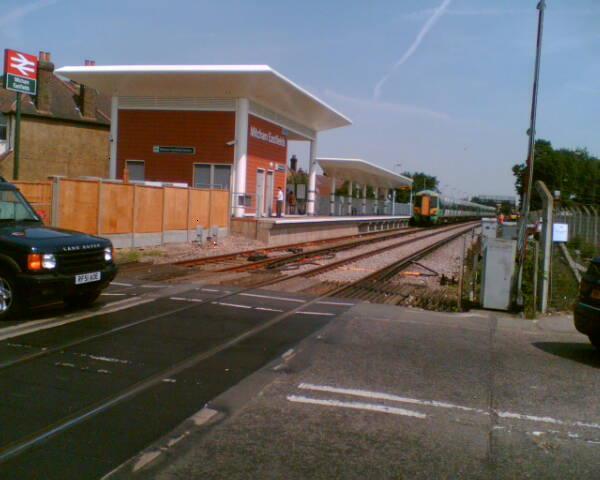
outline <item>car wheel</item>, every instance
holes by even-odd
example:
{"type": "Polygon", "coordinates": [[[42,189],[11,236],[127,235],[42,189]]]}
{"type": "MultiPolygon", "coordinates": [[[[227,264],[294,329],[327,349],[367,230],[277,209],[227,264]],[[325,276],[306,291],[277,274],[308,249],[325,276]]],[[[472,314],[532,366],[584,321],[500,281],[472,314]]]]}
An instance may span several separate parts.
{"type": "Polygon", "coordinates": [[[13,275],[0,269],[0,321],[16,317],[17,313],[21,310],[20,305],[20,301],[16,289],[16,283],[13,275]]]}
{"type": "Polygon", "coordinates": [[[67,306],[71,308],[82,308],[87,307],[91,305],[96,301],[99,296],[101,292],[99,291],[93,291],[84,293],[76,294],[65,298],[64,301],[67,306]]]}
{"type": "Polygon", "coordinates": [[[589,339],[593,346],[597,348],[598,349],[600,349],[600,334],[595,334],[597,335],[588,335],[589,339]]]}

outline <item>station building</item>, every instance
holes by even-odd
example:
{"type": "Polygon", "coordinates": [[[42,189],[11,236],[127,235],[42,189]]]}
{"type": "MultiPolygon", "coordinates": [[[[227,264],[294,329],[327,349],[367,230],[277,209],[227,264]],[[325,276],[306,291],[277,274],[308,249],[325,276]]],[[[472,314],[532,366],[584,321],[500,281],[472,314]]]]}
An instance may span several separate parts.
{"type": "Polygon", "coordinates": [[[274,211],[278,187],[285,191],[287,148],[290,139],[310,142],[310,165],[307,212],[314,215],[317,140],[320,132],[352,124],[349,119],[268,66],[261,65],[201,66],[93,66],[63,67],[56,72],[78,83],[83,83],[111,97],[110,178],[120,179],[127,169],[130,180],[138,180],[183,183],[196,187],[222,188],[231,190],[232,213],[235,217],[254,216],[267,216],[274,211]]]}
{"type": "MultiPolygon", "coordinates": [[[[111,110],[109,178],[151,182],[163,182],[229,191],[231,212],[230,231],[274,244],[352,234],[375,229],[391,228],[409,220],[410,212],[400,217],[389,204],[388,189],[410,187],[413,181],[361,160],[345,159],[317,159],[318,136],[321,132],[351,125],[348,118],[267,65],[109,66],[66,66],[57,70],[58,74],[80,84],[84,84],[111,98],[111,110]],[[309,141],[310,158],[304,217],[275,219],[270,216],[275,212],[278,187],[286,191],[288,141],[309,141]],[[379,195],[364,208],[334,208],[333,204],[344,199],[333,199],[331,208],[321,209],[316,201],[318,163],[327,175],[365,188],[368,183],[379,195]]],[[[335,178],[330,190],[335,192],[335,178]]]]}

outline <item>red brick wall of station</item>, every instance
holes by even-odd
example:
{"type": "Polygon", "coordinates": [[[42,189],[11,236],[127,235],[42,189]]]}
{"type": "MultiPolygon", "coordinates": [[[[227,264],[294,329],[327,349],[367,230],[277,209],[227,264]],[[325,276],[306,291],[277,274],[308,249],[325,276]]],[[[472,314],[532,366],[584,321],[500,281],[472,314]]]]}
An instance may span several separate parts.
{"type": "MultiPolygon", "coordinates": [[[[272,199],[272,211],[276,212],[276,203],[277,187],[282,188],[285,199],[286,185],[287,139],[285,141],[285,146],[278,145],[265,140],[253,137],[251,133],[253,126],[265,133],[285,138],[281,127],[260,118],[250,115],[249,120],[248,152],[246,192],[256,200],[256,185],[257,171],[260,167],[266,171],[274,171],[274,195],[272,199]],[[284,169],[282,172],[277,170],[278,165],[284,169]]],[[[255,212],[254,208],[250,211],[255,212]]]]}
{"type": "Polygon", "coordinates": [[[126,160],[145,160],[145,179],[151,181],[184,182],[193,185],[193,163],[214,163],[233,164],[234,156],[234,148],[225,144],[235,138],[235,112],[128,110],[119,110],[118,126],[117,178],[122,178],[123,170],[126,160]],[[153,153],[154,145],[167,146],[181,146],[196,147],[195,155],[158,153],[153,153]]]}

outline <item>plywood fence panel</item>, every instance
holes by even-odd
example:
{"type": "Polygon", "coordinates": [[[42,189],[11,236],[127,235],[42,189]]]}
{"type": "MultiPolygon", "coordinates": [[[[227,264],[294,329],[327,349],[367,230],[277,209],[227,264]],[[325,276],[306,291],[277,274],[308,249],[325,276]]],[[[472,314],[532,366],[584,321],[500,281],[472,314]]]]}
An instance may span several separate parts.
{"type": "Polygon", "coordinates": [[[189,224],[189,229],[194,229],[197,227],[209,228],[209,200],[210,190],[190,189],[189,224]]]}
{"type": "Polygon", "coordinates": [[[163,189],[154,187],[134,186],[134,202],[135,206],[134,215],[134,233],[158,233],[162,231],[163,223],[163,189]]]}
{"type": "Polygon", "coordinates": [[[173,230],[187,230],[188,194],[187,189],[179,188],[170,188],[166,187],[164,192],[165,196],[165,209],[164,216],[165,222],[164,229],[168,231],[173,230]]]}
{"type": "Polygon", "coordinates": [[[127,234],[132,232],[133,224],[133,185],[127,184],[120,184],[102,183],[100,215],[100,234],[127,234]]]}
{"type": "Polygon", "coordinates": [[[59,226],[63,228],[75,230],[91,234],[97,234],[98,216],[98,198],[99,182],[90,181],[61,179],[59,191],[59,226]]]}
{"type": "Polygon", "coordinates": [[[210,219],[211,225],[209,226],[227,227],[229,222],[229,197],[230,199],[229,191],[217,190],[211,190],[210,207],[211,210],[210,215],[210,219]]]}
{"type": "Polygon", "coordinates": [[[34,208],[46,223],[50,223],[52,216],[52,186],[51,182],[14,182],[21,192],[34,208]]]}

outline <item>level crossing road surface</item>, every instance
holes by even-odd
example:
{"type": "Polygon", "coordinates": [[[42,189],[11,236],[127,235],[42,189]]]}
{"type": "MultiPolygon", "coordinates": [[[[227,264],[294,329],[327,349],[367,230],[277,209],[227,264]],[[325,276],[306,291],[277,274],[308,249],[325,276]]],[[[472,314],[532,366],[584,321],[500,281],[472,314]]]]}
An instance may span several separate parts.
{"type": "Polygon", "coordinates": [[[600,409],[597,396],[600,389],[600,356],[583,336],[574,331],[571,317],[542,318],[534,322],[483,312],[447,314],[365,303],[356,305],[301,342],[285,369],[248,402],[198,434],[191,434],[169,449],[169,443],[186,433],[179,430],[141,454],[108,478],[169,480],[194,478],[227,479],[269,478],[302,479],[538,479],[600,479],[600,409]],[[142,466],[151,457],[154,462],[142,466]]]}
{"type": "MultiPolygon", "coordinates": [[[[96,309],[85,313],[83,318],[62,324],[55,323],[61,312],[56,308],[22,322],[37,330],[0,340],[0,389],[3,393],[0,405],[0,479],[100,478],[198,411],[209,401],[286,352],[302,339],[325,325],[352,305],[342,300],[317,301],[301,296],[258,290],[240,290],[203,286],[180,286],[168,289],[156,284],[115,283],[106,291],[96,309]],[[111,312],[115,303],[139,296],[140,302],[111,312]]],[[[19,325],[9,322],[0,331],[13,329],[19,325]]]]}

